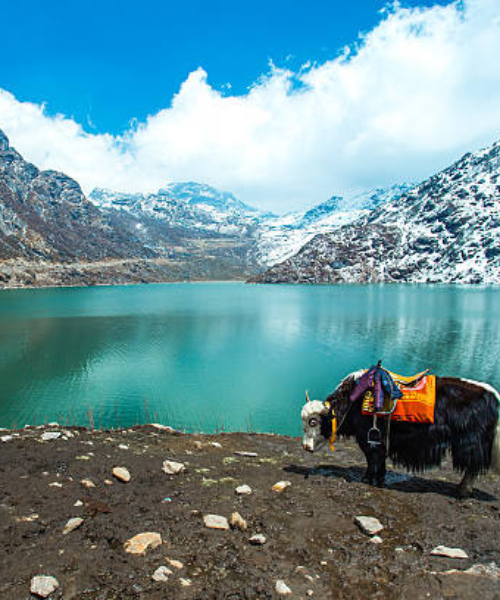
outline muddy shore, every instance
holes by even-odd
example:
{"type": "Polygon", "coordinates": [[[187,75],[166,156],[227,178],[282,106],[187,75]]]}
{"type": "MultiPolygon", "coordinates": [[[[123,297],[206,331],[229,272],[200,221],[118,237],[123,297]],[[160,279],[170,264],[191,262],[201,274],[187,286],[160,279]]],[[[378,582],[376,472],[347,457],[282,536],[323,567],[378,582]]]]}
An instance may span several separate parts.
{"type": "Polygon", "coordinates": [[[457,500],[455,484],[460,478],[448,466],[416,477],[391,468],[386,489],[376,489],[361,483],[363,457],[353,442],[340,440],[334,455],[304,456],[299,439],[253,434],[185,435],[151,426],[111,431],[50,427],[0,432],[0,599],[31,599],[30,583],[35,575],[55,576],[59,585],[49,598],[90,600],[167,599],[372,598],[397,599],[500,598],[500,479],[490,474],[480,479],[470,500],[457,500]],[[141,532],[159,533],[163,542],[139,555],[126,552],[123,544],[141,532]],[[219,530],[207,528],[202,517],[213,514],[229,518],[238,511],[248,528],[219,530]],[[353,520],[359,515],[375,517],[382,523],[381,542],[362,532],[353,520]],[[463,549],[469,558],[455,559],[430,554],[437,545],[463,549]],[[165,460],[183,462],[184,471],[170,476],[161,469],[165,460]],[[114,467],[127,468],[131,481],[121,482],[112,473],[114,467]],[[70,518],[84,519],[77,528],[63,535],[64,527],[70,518]],[[275,586],[280,579],[292,592],[281,597],[275,586]],[[255,533],[266,537],[263,546],[248,542],[255,533]],[[292,483],[279,493],[271,488],[279,480],[292,483]],[[166,581],[153,581],[152,576],[162,565],[166,581]],[[234,490],[245,483],[253,492],[239,496],[234,490]],[[81,483],[89,479],[93,488],[81,483]]]}

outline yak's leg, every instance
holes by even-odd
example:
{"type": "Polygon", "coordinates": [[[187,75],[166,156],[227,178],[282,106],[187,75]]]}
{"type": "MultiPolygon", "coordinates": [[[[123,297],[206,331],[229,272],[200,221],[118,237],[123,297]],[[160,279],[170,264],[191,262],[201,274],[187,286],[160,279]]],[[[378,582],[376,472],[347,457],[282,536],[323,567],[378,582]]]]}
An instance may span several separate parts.
{"type": "Polygon", "coordinates": [[[367,463],[367,468],[362,478],[362,481],[371,485],[375,484],[379,487],[383,487],[385,481],[386,467],[385,461],[386,459],[386,450],[384,444],[371,445],[364,440],[358,440],[359,445],[365,456],[367,463]]]}
{"type": "Polygon", "coordinates": [[[466,470],[460,483],[458,487],[458,498],[468,498],[472,494],[473,490],[473,486],[477,476],[476,474],[473,474],[466,470]]]}

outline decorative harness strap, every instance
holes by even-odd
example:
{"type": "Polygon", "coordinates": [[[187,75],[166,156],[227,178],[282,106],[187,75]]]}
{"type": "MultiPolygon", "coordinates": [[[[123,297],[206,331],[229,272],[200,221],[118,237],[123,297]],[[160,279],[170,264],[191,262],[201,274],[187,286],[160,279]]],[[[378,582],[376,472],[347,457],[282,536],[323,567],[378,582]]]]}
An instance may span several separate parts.
{"type": "Polygon", "coordinates": [[[330,402],[325,400],[324,405],[331,414],[332,421],[331,424],[332,429],[331,434],[329,440],[329,447],[331,452],[335,451],[334,444],[336,439],[337,429],[337,419],[334,411],[330,402]]]}

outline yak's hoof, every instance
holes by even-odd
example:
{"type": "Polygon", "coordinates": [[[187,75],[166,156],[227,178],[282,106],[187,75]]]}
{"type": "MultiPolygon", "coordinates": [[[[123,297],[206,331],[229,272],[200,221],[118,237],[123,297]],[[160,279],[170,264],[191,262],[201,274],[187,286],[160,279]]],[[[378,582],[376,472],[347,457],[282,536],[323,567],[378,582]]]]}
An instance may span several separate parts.
{"type": "Polygon", "coordinates": [[[385,480],[377,480],[376,485],[376,487],[380,488],[384,488],[385,486],[385,480]]]}
{"type": "Polygon", "coordinates": [[[373,477],[372,477],[365,475],[362,478],[362,482],[366,484],[371,485],[373,484],[373,477]]]}
{"type": "Polygon", "coordinates": [[[462,500],[465,499],[469,498],[472,494],[472,489],[466,487],[458,486],[457,495],[458,499],[462,500]]]}

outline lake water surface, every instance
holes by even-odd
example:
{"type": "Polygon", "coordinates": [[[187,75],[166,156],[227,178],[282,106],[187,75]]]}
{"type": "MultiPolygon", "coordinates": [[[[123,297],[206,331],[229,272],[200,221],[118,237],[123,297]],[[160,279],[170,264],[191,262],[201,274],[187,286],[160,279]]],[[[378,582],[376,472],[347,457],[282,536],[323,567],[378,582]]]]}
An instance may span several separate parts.
{"type": "Polygon", "coordinates": [[[127,426],[137,423],[157,421],[190,431],[246,430],[300,435],[300,411],[306,387],[315,398],[324,399],[349,372],[383,359],[385,366],[406,375],[430,367],[435,374],[459,376],[486,381],[500,389],[500,288],[395,285],[351,286],[250,286],[239,283],[202,283],[4,291],[0,292],[0,428],[55,421],[88,425],[92,418],[96,426],[127,426]]]}

